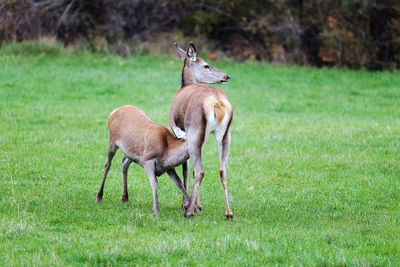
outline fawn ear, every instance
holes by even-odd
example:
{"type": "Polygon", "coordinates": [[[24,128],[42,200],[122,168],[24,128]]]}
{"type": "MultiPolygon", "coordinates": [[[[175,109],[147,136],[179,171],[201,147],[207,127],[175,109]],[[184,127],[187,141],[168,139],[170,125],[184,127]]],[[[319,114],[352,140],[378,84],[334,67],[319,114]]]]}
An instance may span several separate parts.
{"type": "Polygon", "coordinates": [[[176,53],[181,60],[184,61],[187,57],[186,53],[175,41],[174,45],[176,50],[176,53]]]}
{"type": "Polygon", "coordinates": [[[196,55],[196,49],[192,42],[190,42],[187,48],[187,49],[186,53],[188,58],[192,61],[196,61],[197,60],[196,55]]]}

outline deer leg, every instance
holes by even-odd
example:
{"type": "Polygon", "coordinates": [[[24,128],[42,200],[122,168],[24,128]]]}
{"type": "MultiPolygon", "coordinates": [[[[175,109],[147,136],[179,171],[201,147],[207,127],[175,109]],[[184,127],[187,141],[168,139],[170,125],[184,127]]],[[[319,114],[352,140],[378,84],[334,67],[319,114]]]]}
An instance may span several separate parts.
{"type": "Polygon", "coordinates": [[[204,172],[201,160],[197,160],[196,162],[193,162],[194,168],[195,169],[194,174],[194,183],[193,188],[190,205],[189,206],[187,210],[186,209],[185,217],[189,217],[193,216],[195,211],[199,213],[198,208],[196,205],[197,200],[199,192],[201,182],[202,182],[204,176],[204,172]]]}
{"type": "Polygon", "coordinates": [[[123,157],[122,162],[123,183],[123,188],[122,201],[124,202],[128,202],[129,200],[127,187],[127,183],[128,169],[132,161],[127,158],[128,157],[123,157]]]}
{"type": "Polygon", "coordinates": [[[181,192],[182,192],[184,200],[183,201],[182,207],[186,209],[189,205],[190,201],[190,198],[187,192],[175,170],[176,169],[171,169],[167,171],[168,174],[173,181],[181,192]]]}
{"type": "Polygon", "coordinates": [[[153,211],[155,214],[159,214],[160,212],[159,203],[157,193],[158,181],[155,174],[155,163],[152,161],[146,161],[143,166],[146,173],[146,175],[147,175],[151,185],[153,193],[153,211]]]}
{"type": "Polygon", "coordinates": [[[200,200],[200,194],[198,194],[196,200],[195,213],[201,213],[202,209],[202,206],[200,200]]]}
{"type": "Polygon", "coordinates": [[[202,163],[202,149],[204,141],[204,132],[200,135],[198,131],[197,133],[189,135],[196,137],[195,140],[191,140],[188,143],[189,156],[193,165],[194,173],[194,182],[190,205],[186,211],[185,217],[190,217],[194,215],[195,209],[198,213],[198,207],[196,206],[199,193],[200,185],[203,179],[204,175],[204,171],[202,163]]]}
{"type": "Polygon", "coordinates": [[[226,210],[225,215],[227,219],[229,219],[233,218],[233,214],[230,205],[228,196],[227,183],[226,166],[228,159],[229,155],[230,143],[230,129],[228,128],[222,140],[222,142],[218,142],[218,147],[220,163],[220,168],[219,172],[220,178],[224,193],[224,198],[226,206],[226,210]]]}
{"type": "MultiPolygon", "coordinates": [[[[184,183],[184,187],[187,193],[188,187],[189,169],[189,160],[186,161],[186,162],[182,164],[182,171],[184,183]]],[[[181,205],[181,210],[186,210],[189,205],[190,201],[190,197],[188,202],[187,200],[186,202],[185,197],[183,197],[182,206],[181,205]]]]}
{"type": "Polygon", "coordinates": [[[102,202],[103,195],[103,191],[107,175],[111,165],[112,160],[118,148],[115,144],[110,141],[109,143],[108,150],[108,157],[104,167],[104,172],[102,181],[101,186],[97,194],[97,201],[98,203],[102,202]]]}
{"type": "MultiPolygon", "coordinates": [[[[196,213],[201,213],[202,209],[202,207],[200,201],[200,196],[199,193],[196,199],[194,211],[196,213]]],[[[195,175],[193,170],[193,172],[193,178],[195,175]]]]}

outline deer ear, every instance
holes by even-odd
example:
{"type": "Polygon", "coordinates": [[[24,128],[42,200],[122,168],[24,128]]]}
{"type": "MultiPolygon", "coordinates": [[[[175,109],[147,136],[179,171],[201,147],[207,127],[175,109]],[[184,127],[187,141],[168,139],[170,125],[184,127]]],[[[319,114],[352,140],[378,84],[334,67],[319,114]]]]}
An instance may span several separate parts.
{"type": "Polygon", "coordinates": [[[192,61],[196,61],[197,60],[196,55],[196,49],[192,42],[190,42],[190,44],[188,46],[186,53],[188,58],[192,61]]]}
{"type": "Polygon", "coordinates": [[[183,61],[185,60],[187,56],[185,51],[175,42],[174,44],[176,51],[176,53],[181,60],[183,61]]]}

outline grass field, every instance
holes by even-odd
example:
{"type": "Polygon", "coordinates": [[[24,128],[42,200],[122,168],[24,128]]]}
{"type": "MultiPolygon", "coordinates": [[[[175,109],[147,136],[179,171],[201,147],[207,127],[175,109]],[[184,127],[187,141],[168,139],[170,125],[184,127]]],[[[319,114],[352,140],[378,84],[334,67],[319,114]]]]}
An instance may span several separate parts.
{"type": "Polygon", "coordinates": [[[152,190],[143,169],[132,163],[128,177],[129,203],[122,203],[121,151],[115,157],[105,188],[103,204],[94,203],[100,185],[108,140],[107,117],[114,108],[127,104],[140,106],[152,120],[167,126],[170,103],[180,84],[181,62],[171,53],[171,57],[141,55],[129,59],[82,52],[76,54],[58,49],[26,44],[5,46],[0,51],[0,265],[130,265],[135,264],[178,265],[327,265],[398,266],[400,262],[400,75],[396,73],[371,73],[363,71],[320,69],[252,63],[211,62],[230,75],[233,80],[221,87],[227,94],[234,108],[231,151],[228,169],[228,188],[235,220],[225,221],[223,193],[218,174],[219,163],[215,142],[211,137],[204,149],[205,176],[200,193],[204,212],[186,220],[179,209],[183,197],[166,174],[159,178],[160,216],[152,215],[152,190]]]}

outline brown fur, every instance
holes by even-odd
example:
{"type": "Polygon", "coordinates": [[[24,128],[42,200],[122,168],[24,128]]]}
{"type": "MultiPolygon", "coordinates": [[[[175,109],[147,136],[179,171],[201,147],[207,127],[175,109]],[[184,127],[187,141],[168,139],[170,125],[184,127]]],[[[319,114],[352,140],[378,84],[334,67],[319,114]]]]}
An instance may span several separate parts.
{"type": "Polygon", "coordinates": [[[150,120],[142,110],[134,106],[127,105],[117,109],[111,113],[108,123],[110,135],[110,142],[114,143],[123,140],[123,145],[125,149],[132,153],[143,157],[142,162],[153,157],[159,157],[161,158],[172,150],[179,148],[184,144],[184,141],[178,139],[165,127],[150,120]]]}
{"type": "Polygon", "coordinates": [[[200,198],[199,195],[200,185],[204,176],[204,172],[202,160],[202,152],[204,143],[206,138],[206,134],[213,133],[218,145],[218,149],[220,161],[220,177],[224,192],[224,197],[226,205],[226,210],[225,214],[227,218],[232,218],[233,214],[228,199],[226,165],[228,160],[230,144],[230,128],[233,114],[231,105],[226,95],[221,89],[207,85],[206,84],[229,82],[230,77],[226,74],[214,67],[209,65],[196,55],[196,50],[192,42],[188,45],[186,52],[175,43],[174,45],[178,56],[184,63],[182,71],[182,85],[180,89],[174,97],[171,105],[169,121],[170,125],[176,136],[187,139],[189,153],[194,171],[194,182],[190,205],[185,214],[186,218],[192,216],[196,210],[201,210],[200,198]],[[227,116],[228,121],[223,120],[227,116]]]}
{"type": "Polygon", "coordinates": [[[186,164],[188,157],[188,151],[186,142],[178,139],[165,127],[155,123],[149,119],[141,109],[133,106],[123,106],[113,111],[109,116],[108,125],[110,134],[108,150],[108,158],[104,168],[103,180],[97,196],[97,201],[101,203],[103,196],[103,190],[107,175],[113,158],[117,149],[120,148],[123,152],[125,156],[122,161],[123,179],[124,183],[122,201],[128,202],[127,177],[128,168],[131,162],[136,162],[144,168],[153,189],[153,211],[159,214],[159,206],[157,194],[157,188],[158,182],[156,176],[159,176],[165,172],[167,172],[184,196],[184,202],[183,207],[187,206],[190,200],[188,194],[174,168],[179,165],[186,164]]]}
{"type": "MultiPolygon", "coordinates": [[[[220,123],[224,116],[226,110],[231,118],[232,108],[226,95],[220,88],[215,87],[203,84],[191,84],[181,88],[176,94],[173,99],[170,111],[170,126],[172,122],[174,124],[183,130],[185,129],[185,115],[192,113],[201,106],[205,105],[207,98],[213,97],[216,101],[213,107],[217,107],[214,111],[217,119],[220,123]],[[228,106],[225,106],[224,102],[228,103],[228,106]]],[[[211,110],[205,110],[207,116],[211,110]]]]}

